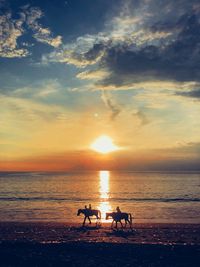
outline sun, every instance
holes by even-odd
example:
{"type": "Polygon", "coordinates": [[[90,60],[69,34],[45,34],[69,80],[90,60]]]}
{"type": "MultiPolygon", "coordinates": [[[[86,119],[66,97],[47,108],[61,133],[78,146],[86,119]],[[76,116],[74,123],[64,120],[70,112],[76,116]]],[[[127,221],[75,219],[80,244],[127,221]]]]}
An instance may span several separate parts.
{"type": "Polygon", "coordinates": [[[91,149],[97,152],[105,154],[111,152],[115,151],[119,149],[116,145],[113,144],[113,140],[109,137],[105,135],[103,135],[99,137],[90,145],[91,149]]]}

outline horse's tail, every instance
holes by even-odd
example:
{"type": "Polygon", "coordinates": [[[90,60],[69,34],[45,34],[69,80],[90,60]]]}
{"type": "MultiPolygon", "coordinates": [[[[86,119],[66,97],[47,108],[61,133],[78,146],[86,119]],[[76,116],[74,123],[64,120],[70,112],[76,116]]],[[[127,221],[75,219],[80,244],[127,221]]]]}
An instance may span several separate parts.
{"type": "Polygon", "coordinates": [[[99,219],[101,219],[101,211],[99,209],[98,213],[99,215],[99,219]]]}
{"type": "Polygon", "coordinates": [[[133,214],[129,213],[130,221],[130,226],[132,229],[132,222],[133,220],[132,215],[133,214]]]}

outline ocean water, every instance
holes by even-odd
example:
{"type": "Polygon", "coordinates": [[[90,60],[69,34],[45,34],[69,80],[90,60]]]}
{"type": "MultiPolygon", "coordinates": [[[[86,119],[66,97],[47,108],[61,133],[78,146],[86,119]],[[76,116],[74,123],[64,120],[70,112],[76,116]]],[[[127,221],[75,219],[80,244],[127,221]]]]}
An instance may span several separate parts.
{"type": "Polygon", "coordinates": [[[122,211],[132,213],[135,223],[152,223],[156,222],[173,223],[200,223],[200,173],[148,173],[120,172],[98,171],[100,172],[64,173],[21,173],[17,172],[11,173],[0,173],[0,221],[40,221],[63,222],[82,222],[83,216],[77,216],[77,210],[87,205],[91,204],[93,208],[101,210],[103,221],[105,220],[105,212],[114,211],[118,205],[122,211]]]}

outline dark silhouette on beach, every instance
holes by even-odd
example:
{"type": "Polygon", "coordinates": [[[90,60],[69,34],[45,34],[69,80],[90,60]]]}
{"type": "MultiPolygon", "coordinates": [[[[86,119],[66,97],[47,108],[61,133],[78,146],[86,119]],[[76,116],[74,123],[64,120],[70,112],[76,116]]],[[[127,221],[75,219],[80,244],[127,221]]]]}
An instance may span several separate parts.
{"type": "Polygon", "coordinates": [[[129,213],[121,212],[120,208],[118,207],[117,207],[115,212],[106,213],[106,220],[110,218],[110,216],[113,220],[111,226],[112,229],[113,227],[114,221],[115,223],[115,228],[119,228],[117,226],[118,221],[123,229],[123,225],[121,221],[121,220],[125,220],[125,229],[127,225],[128,222],[130,227],[132,230],[132,221],[133,219],[131,213],[129,213]]]}
{"type": "Polygon", "coordinates": [[[90,204],[88,209],[86,205],[85,208],[86,209],[79,209],[77,213],[77,217],[78,216],[81,214],[83,214],[85,216],[83,222],[82,226],[85,226],[86,219],[90,220],[89,221],[89,224],[91,224],[91,220],[90,217],[95,216],[96,216],[97,221],[96,222],[96,226],[99,221],[100,223],[101,217],[101,211],[99,210],[92,209],[91,205],[92,204],[90,204]]]}

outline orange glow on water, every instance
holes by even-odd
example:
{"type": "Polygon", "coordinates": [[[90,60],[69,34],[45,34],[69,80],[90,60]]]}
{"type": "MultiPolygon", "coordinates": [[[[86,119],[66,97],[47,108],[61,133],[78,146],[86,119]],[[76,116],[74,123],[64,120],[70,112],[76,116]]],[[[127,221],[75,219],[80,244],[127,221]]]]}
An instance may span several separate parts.
{"type": "Polygon", "coordinates": [[[109,183],[110,175],[109,171],[101,171],[99,172],[100,180],[100,187],[99,192],[100,190],[100,195],[101,199],[108,199],[109,197],[109,183]]]}
{"type": "Polygon", "coordinates": [[[110,172],[108,171],[100,171],[99,174],[99,185],[100,201],[101,201],[98,208],[99,208],[102,214],[102,222],[108,222],[105,220],[106,212],[111,212],[111,207],[109,201],[110,183],[110,172]]]}

